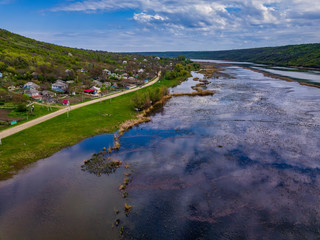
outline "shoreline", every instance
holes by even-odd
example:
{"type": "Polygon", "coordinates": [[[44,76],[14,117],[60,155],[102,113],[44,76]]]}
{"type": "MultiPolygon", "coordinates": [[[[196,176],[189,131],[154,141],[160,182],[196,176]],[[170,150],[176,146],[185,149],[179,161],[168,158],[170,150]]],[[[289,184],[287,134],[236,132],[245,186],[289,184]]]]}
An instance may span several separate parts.
{"type": "MultiPolygon", "coordinates": [[[[66,118],[64,115],[60,115],[10,136],[0,145],[0,181],[7,180],[20,173],[18,172],[29,166],[30,164],[49,157],[63,149],[79,143],[85,139],[103,134],[113,134],[118,131],[121,125],[128,121],[135,121],[139,115],[132,108],[131,103],[131,99],[134,93],[130,92],[113,99],[112,103],[108,100],[101,101],[100,98],[97,103],[77,109],[71,112],[70,117],[66,118]],[[79,124],[77,119],[86,117],[92,119],[92,124],[89,120],[82,119],[79,124]],[[90,128],[79,132],[79,127],[84,128],[86,127],[90,128]],[[47,132],[49,128],[60,129],[56,131],[54,130],[47,132]],[[107,110],[109,114],[102,113],[107,110]],[[62,127],[64,131],[59,131],[62,127]],[[41,140],[46,138],[46,142],[41,140]]],[[[159,77],[155,83],[140,90],[144,91],[150,87],[155,88],[161,86],[173,87],[180,84],[191,76],[190,72],[187,77],[179,77],[171,80],[167,80],[159,77]]]]}
{"type": "MultiPolygon", "coordinates": [[[[216,65],[221,66],[233,66],[240,67],[244,69],[251,70],[251,71],[263,74],[266,77],[271,77],[271,78],[283,80],[289,82],[296,82],[300,84],[300,85],[318,88],[320,88],[320,83],[319,85],[308,82],[305,82],[309,80],[303,79],[300,80],[302,81],[296,80],[293,78],[288,77],[275,74],[249,67],[245,66],[237,65],[238,64],[220,63],[206,62],[202,62],[200,63],[216,65]]],[[[306,68],[298,68],[301,69],[308,69],[306,68]]]]}

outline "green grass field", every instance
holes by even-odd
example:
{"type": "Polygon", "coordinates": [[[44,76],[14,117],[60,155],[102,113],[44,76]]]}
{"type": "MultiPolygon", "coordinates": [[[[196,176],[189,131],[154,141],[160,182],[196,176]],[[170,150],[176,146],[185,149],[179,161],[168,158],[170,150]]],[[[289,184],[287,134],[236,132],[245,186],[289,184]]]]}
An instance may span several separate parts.
{"type": "MultiPolygon", "coordinates": [[[[1,140],[2,144],[0,147],[0,179],[5,179],[11,176],[26,165],[39,159],[47,157],[64,148],[75,144],[88,137],[104,133],[111,133],[117,130],[120,124],[129,119],[135,118],[137,114],[133,107],[131,100],[134,93],[130,93],[119,97],[94,104],[78,109],[71,111],[69,118],[64,114],[1,140]]],[[[162,80],[151,86],[151,88],[162,86],[172,87],[179,84],[184,79],[162,80]]],[[[145,88],[138,91],[146,91],[147,88],[145,88]]]]}

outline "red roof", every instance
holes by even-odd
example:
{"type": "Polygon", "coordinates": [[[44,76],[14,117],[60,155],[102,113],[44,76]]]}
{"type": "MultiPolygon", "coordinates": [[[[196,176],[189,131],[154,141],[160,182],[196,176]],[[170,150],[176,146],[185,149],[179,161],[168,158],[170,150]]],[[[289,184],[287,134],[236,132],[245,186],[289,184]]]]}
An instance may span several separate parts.
{"type": "Polygon", "coordinates": [[[87,93],[93,92],[95,91],[91,89],[87,89],[83,91],[87,93]]]}
{"type": "Polygon", "coordinates": [[[67,100],[63,100],[63,104],[68,104],[69,101],[67,100]]]}

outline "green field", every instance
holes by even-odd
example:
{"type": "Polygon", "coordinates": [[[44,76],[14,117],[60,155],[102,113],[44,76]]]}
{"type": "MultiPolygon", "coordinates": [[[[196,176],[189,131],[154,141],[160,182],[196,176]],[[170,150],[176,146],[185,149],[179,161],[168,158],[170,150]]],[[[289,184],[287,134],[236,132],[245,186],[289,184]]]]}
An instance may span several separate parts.
{"type": "MultiPolygon", "coordinates": [[[[137,114],[133,107],[131,99],[135,93],[130,93],[110,100],[108,100],[71,111],[69,118],[64,114],[8,137],[2,140],[2,144],[0,147],[0,179],[8,178],[26,165],[39,159],[47,157],[64,148],[75,144],[88,137],[104,133],[111,133],[117,130],[120,124],[129,119],[135,118],[137,114]]],[[[163,79],[149,88],[153,88],[163,86],[171,87],[178,84],[186,78],[178,78],[170,80],[163,79]]],[[[148,88],[145,88],[138,91],[146,91],[148,88]]]]}

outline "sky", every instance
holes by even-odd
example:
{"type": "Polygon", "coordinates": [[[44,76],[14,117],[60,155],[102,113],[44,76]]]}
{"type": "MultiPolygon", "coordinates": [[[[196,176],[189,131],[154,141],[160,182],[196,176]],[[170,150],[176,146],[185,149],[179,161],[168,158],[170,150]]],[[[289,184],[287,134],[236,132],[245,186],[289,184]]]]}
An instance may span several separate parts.
{"type": "Polygon", "coordinates": [[[71,47],[119,52],[160,51],[207,51],[237,49],[320,42],[320,0],[180,0],[37,0],[33,1],[21,0],[0,0],[0,28],[38,40],[71,47]]]}

